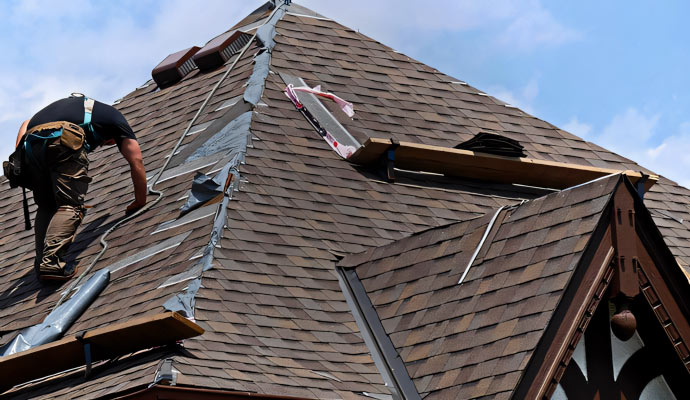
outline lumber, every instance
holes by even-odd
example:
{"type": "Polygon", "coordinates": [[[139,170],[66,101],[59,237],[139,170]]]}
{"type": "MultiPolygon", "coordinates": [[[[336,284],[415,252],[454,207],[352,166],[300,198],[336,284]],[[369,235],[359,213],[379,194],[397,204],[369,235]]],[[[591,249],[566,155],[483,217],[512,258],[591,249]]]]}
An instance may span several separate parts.
{"type": "Polygon", "coordinates": [[[174,343],[178,341],[203,334],[204,330],[198,325],[175,312],[167,312],[155,315],[140,317],[132,320],[87,331],[79,341],[74,335],[18,353],[0,358],[0,393],[5,391],[19,384],[85,365],[84,344],[90,343],[92,362],[96,362],[142,350],[174,343]]]}
{"type": "MultiPolygon", "coordinates": [[[[395,167],[404,170],[429,172],[464,178],[509,184],[515,184],[554,189],[564,189],[584,183],[606,175],[621,173],[625,175],[635,184],[646,176],[644,183],[645,192],[649,190],[660,178],[656,175],[645,175],[641,172],[629,170],[620,170],[528,158],[508,157],[457,149],[401,141],[395,151],[395,167]]],[[[369,138],[365,143],[349,160],[355,163],[364,165],[373,163],[385,156],[386,151],[391,147],[391,140],[379,138],[369,138]]]]}

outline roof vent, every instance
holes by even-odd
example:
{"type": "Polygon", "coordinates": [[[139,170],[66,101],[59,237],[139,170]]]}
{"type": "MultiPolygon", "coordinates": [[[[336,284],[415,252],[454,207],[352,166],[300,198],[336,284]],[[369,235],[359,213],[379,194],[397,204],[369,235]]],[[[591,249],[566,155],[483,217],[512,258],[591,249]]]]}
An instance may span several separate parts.
{"type": "Polygon", "coordinates": [[[469,140],[455,146],[456,149],[460,149],[496,155],[511,157],[526,157],[523,146],[517,141],[500,135],[483,132],[479,132],[476,136],[469,140]]]}
{"type": "Polygon", "coordinates": [[[200,48],[196,46],[183,50],[177,52],[169,55],[153,69],[152,74],[153,79],[161,89],[168,87],[179,81],[190,72],[196,68],[196,65],[192,57],[200,48]]]}
{"type": "Polygon", "coordinates": [[[238,52],[248,43],[252,36],[238,30],[234,30],[223,34],[211,40],[199,51],[192,58],[201,71],[205,71],[213,69],[221,65],[229,59],[233,55],[238,52]]]}

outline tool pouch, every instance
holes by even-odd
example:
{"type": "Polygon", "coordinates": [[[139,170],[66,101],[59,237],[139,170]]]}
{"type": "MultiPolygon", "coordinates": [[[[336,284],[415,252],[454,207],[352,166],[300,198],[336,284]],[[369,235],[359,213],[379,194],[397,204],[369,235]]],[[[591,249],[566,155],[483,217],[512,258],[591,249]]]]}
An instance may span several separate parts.
{"type": "Polygon", "coordinates": [[[32,189],[33,185],[32,179],[29,175],[28,167],[24,155],[23,146],[18,146],[16,150],[9,156],[9,160],[3,162],[3,170],[4,176],[8,179],[11,188],[18,187],[22,187],[32,189]]]}
{"type": "Polygon", "coordinates": [[[63,123],[62,130],[62,134],[60,137],[61,146],[62,145],[74,151],[81,149],[84,143],[85,139],[85,133],[83,129],[79,126],[71,123],[63,123]]]}

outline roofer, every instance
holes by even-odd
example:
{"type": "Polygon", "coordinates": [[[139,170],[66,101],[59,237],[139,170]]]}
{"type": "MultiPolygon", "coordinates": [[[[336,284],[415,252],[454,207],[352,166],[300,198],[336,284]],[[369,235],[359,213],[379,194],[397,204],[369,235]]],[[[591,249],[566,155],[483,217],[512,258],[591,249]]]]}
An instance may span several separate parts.
{"type": "Polygon", "coordinates": [[[145,170],[139,144],[133,131],[122,114],[112,106],[87,98],[80,94],[74,94],[68,98],[58,100],[44,108],[22,124],[18,133],[16,145],[23,143],[28,172],[34,196],[34,200],[38,207],[34,223],[36,250],[34,266],[40,281],[53,280],[62,281],[70,279],[76,272],[76,263],[66,264],[65,257],[68,249],[84,216],[84,196],[92,179],[88,176],[88,152],[101,145],[117,144],[119,151],[129,164],[135,199],[126,209],[128,213],[145,205],[147,191],[145,170]]]}

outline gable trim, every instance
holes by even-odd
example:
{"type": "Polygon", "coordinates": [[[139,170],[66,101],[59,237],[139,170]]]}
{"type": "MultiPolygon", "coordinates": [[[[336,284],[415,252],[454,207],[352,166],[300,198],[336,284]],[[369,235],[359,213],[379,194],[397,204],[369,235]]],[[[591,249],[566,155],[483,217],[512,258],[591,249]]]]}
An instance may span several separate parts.
{"type": "Polygon", "coordinates": [[[638,270],[639,285],[642,293],[645,299],[652,309],[658,321],[663,328],[671,344],[688,372],[690,372],[690,351],[688,345],[690,342],[690,325],[678,306],[673,295],[668,288],[666,288],[660,275],[658,266],[655,264],[638,238],[638,248],[640,251],[641,264],[638,270]]]}
{"type": "Polygon", "coordinates": [[[607,223],[600,223],[594,233],[586,250],[567,287],[563,296],[529,362],[522,377],[515,390],[512,397],[516,399],[531,398],[542,398],[552,386],[552,378],[558,370],[562,360],[572,356],[572,351],[568,351],[568,345],[572,343],[575,336],[580,337],[584,331],[580,332],[578,328],[586,327],[588,320],[583,317],[591,318],[592,314],[587,314],[589,307],[596,307],[607,285],[606,279],[611,279],[607,274],[614,253],[611,238],[611,228],[609,223],[610,207],[607,207],[599,220],[607,223]],[[595,304],[590,304],[591,299],[595,299],[595,304]],[[605,283],[602,290],[601,283],[605,283]]]}
{"type": "Polygon", "coordinates": [[[612,296],[621,293],[632,301],[632,296],[648,303],[686,370],[690,373],[690,312],[690,305],[685,294],[689,293],[688,282],[676,266],[675,261],[647,210],[630,182],[621,178],[608,205],[602,214],[596,233],[592,237],[552,319],[549,323],[514,393],[512,398],[548,398],[553,394],[569,363],[573,352],[600,302],[609,298],[605,293],[610,286],[613,291],[612,296]],[[621,212],[627,210],[634,230],[626,235],[623,247],[616,236],[621,212]],[[634,283],[626,282],[628,292],[621,291],[621,275],[626,274],[629,280],[631,272],[634,283]],[[623,261],[624,256],[632,259],[632,263],[623,261]],[[622,206],[621,199],[626,203],[622,206]]]}
{"type": "Polygon", "coordinates": [[[386,382],[388,382],[394,399],[422,400],[408,372],[405,364],[398,353],[390,338],[387,334],[371,301],[355,270],[351,268],[338,267],[341,287],[365,342],[379,371],[386,382]]]}

